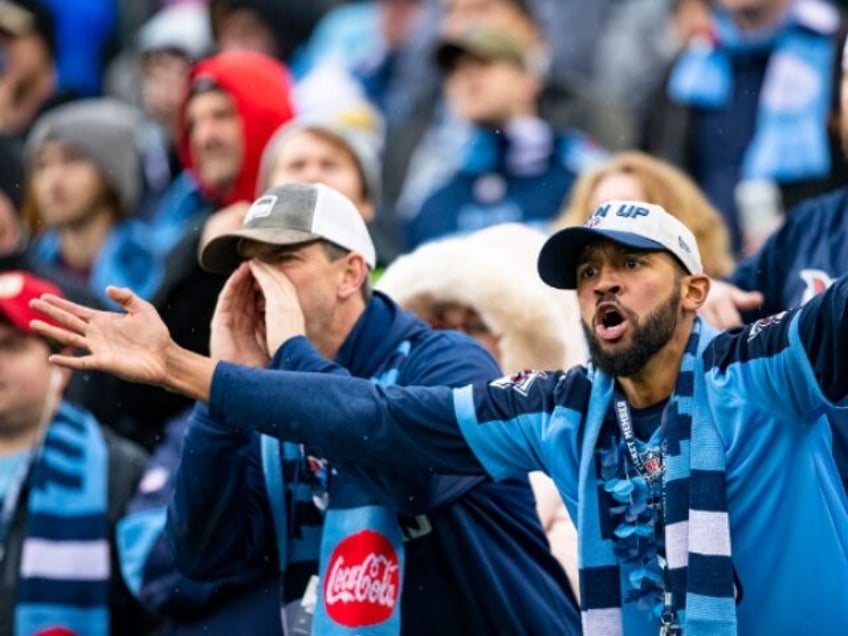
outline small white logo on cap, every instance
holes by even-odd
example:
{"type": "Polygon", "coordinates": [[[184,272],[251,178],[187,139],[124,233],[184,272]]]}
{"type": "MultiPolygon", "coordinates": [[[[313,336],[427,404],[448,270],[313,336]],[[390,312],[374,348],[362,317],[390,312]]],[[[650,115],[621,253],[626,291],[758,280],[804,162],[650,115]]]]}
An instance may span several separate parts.
{"type": "Polygon", "coordinates": [[[254,220],[269,217],[278,198],[276,195],[267,195],[256,200],[249,209],[243,224],[247,224],[254,220]]]}
{"type": "Polygon", "coordinates": [[[24,279],[22,275],[18,274],[8,274],[0,276],[0,298],[14,298],[22,291],[24,284],[24,279]]]}

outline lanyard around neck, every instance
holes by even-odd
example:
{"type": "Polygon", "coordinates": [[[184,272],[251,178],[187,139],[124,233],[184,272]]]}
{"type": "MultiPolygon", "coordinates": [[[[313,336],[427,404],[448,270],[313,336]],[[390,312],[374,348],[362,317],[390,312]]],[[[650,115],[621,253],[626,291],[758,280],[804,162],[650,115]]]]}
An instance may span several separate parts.
{"type": "MultiPolygon", "coordinates": [[[[616,389],[613,404],[613,411],[620,432],[632,464],[639,474],[649,483],[653,482],[661,478],[665,471],[665,467],[661,450],[655,449],[650,449],[640,452],[637,446],[632,420],[630,406],[622,394],[616,389]]],[[[664,408],[662,418],[664,423],[666,410],[664,408]]]]}

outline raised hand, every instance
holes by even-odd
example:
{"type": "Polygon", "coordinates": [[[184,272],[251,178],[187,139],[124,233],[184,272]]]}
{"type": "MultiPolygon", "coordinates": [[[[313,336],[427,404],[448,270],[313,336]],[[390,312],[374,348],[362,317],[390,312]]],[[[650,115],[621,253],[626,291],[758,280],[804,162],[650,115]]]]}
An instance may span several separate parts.
{"type": "Polygon", "coordinates": [[[267,350],[273,354],[287,340],[295,336],[306,334],[304,315],[294,286],[284,273],[270,265],[255,259],[247,263],[254,278],[260,287],[265,299],[265,333],[267,350]]]}
{"type": "Polygon", "coordinates": [[[259,290],[247,263],[243,263],[228,279],[219,296],[211,324],[210,353],[213,360],[223,360],[251,366],[266,367],[270,357],[266,348],[264,313],[261,309],[262,294],[259,290]]]}
{"type": "Polygon", "coordinates": [[[57,327],[38,320],[33,321],[31,325],[36,332],[67,346],[86,351],[87,355],[77,356],[57,354],[51,356],[49,361],[64,367],[81,370],[95,370],[109,372],[131,381],[165,386],[167,379],[167,357],[169,348],[174,344],[165,325],[153,307],[127,289],[109,287],[106,294],[124,308],[125,313],[97,310],[48,294],[30,302],[31,306],[55,320],[62,327],[57,327]]]}

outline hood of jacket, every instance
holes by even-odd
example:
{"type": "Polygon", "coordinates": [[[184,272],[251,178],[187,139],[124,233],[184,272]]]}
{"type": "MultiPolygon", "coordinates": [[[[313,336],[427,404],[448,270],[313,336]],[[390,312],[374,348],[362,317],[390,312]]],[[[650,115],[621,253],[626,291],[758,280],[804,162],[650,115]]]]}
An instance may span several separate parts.
{"type": "Polygon", "coordinates": [[[547,369],[566,368],[586,360],[586,350],[579,322],[579,311],[574,293],[551,288],[542,283],[536,271],[536,258],[546,235],[523,225],[510,223],[494,226],[468,235],[431,242],[398,259],[387,268],[376,287],[393,298],[396,302],[427,320],[434,304],[446,302],[461,303],[474,309],[499,340],[502,370],[507,373],[523,369],[547,369]]]}
{"type": "Polygon", "coordinates": [[[199,62],[192,69],[181,111],[179,146],[181,160],[185,168],[193,173],[204,195],[223,207],[239,201],[251,202],[256,196],[260,161],[264,147],[276,130],[294,116],[294,108],[290,77],[287,69],[278,61],[263,54],[247,51],[228,51],[199,62]],[[240,173],[231,191],[222,197],[214,193],[214,189],[199,178],[190,152],[188,131],[185,120],[185,111],[190,95],[190,88],[198,78],[207,78],[213,81],[230,95],[234,102],[242,121],[244,141],[243,162],[240,173]]]}

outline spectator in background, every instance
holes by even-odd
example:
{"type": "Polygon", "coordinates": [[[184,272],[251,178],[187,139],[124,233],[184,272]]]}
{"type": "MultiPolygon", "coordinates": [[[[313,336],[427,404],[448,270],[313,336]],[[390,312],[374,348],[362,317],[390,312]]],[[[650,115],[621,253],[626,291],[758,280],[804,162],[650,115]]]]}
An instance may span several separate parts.
{"type": "Polygon", "coordinates": [[[260,157],[265,144],[276,129],[293,115],[288,72],[284,66],[266,55],[247,51],[228,51],[198,62],[190,71],[187,81],[181,90],[181,103],[178,113],[178,148],[184,170],[166,194],[153,220],[159,241],[169,246],[182,239],[187,228],[196,232],[189,240],[196,240],[203,219],[213,212],[234,203],[251,201],[255,191],[260,157]]]}
{"type": "Polygon", "coordinates": [[[162,280],[162,263],[147,226],[133,218],[141,190],[141,169],[135,134],[139,116],[133,108],[115,100],[95,99],[74,102],[53,109],[38,120],[27,141],[25,153],[28,185],[24,214],[33,237],[33,257],[57,267],[86,285],[104,302],[110,302],[104,294],[105,285],[123,284],[149,299],[162,280]]]}
{"type": "Polygon", "coordinates": [[[130,81],[136,80],[134,90],[139,91],[138,102],[147,119],[140,135],[142,143],[146,192],[139,212],[142,217],[151,217],[159,203],[162,193],[182,169],[178,151],[180,110],[184,96],[182,91],[174,88],[185,86],[192,66],[210,51],[212,43],[207,6],[198,2],[185,2],[165,7],[144,24],[138,33],[135,46],[131,54],[131,62],[136,68],[124,73],[130,81]]]}
{"type": "Polygon", "coordinates": [[[0,273],[0,493],[3,499],[3,575],[0,579],[0,633],[24,636],[65,633],[91,636],[148,635],[155,625],[129,594],[119,574],[114,529],[141,474],[147,457],[134,445],[103,430],[94,416],[64,400],[62,396],[70,375],[48,363],[48,355],[59,350],[58,344],[32,333],[28,321],[40,315],[28,306],[29,301],[47,292],[61,296],[58,287],[23,271],[0,273]]]}
{"type": "Polygon", "coordinates": [[[316,24],[328,9],[337,4],[337,0],[311,0],[307,2],[300,0],[209,0],[209,12],[213,36],[218,49],[222,51],[237,50],[250,50],[274,57],[288,64],[293,64],[301,46],[306,43],[316,24]]]}
{"type": "Polygon", "coordinates": [[[537,101],[541,88],[540,78],[527,48],[507,32],[483,28],[470,31],[458,39],[444,41],[437,51],[437,62],[447,72],[446,88],[450,105],[460,116],[473,124],[473,139],[458,167],[426,195],[418,209],[405,223],[406,244],[412,248],[426,241],[452,234],[468,232],[504,222],[520,222],[544,227],[554,218],[577,175],[604,157],[604,152],[583,133],[575,130],[557,131],[539,117],[537,101]]]}
{"type": "Polygon", "coordinates": [[[684,223],[694,234],[699,246],[705,272],[712,277],[724,277],[734,268],[734,259],[727,227],[721,215],[709,202],[692,179],[671,164],[637,151],[618,153],[596,169],[583,173],[574,184],[570,198],[562,213],[553,223],[554,230],[573,225],[583,225],[595,209],[604,201],[625,199],[644,201],[660,205],[684,223]]]}
{"type": "Polygon", "coordinates": [[[676,60],[660,92],[651,103],[644,144],[649,153],[669,160],[689,173],[724,216],[730,229],[735,253],[752,251],[776,225],[783,210],[842,181],[845,169],[840,155],[837,130],[830,126],[837,110],[835,85],[839,66],[837,54],[845,35],[837,10],[820,0],[718,0],[713,6],[710,38],[694,38],[676,60]]]}
{"type": "Polygon", "coordinates": [[[55,61],[55,24],[53,16],[46,6],[36,0],[10,0],[0,4],[0,57],[3,61],[3,66],[0,70],[0,133],[21,138],[25,137],[33,121],[39,113],[54,104],[65,100],[69,96],[59,94],[55,61]]]}
{"type": "MultiPolygon", "coordinates": [[[[375,287],[435,328],[458,330],[478,340],[492,355],[505,374],[532,369],[568,368],[586,361],[587,356],[575,294],[552,289],[542,284],[535,275],[536,260],[546,235],[523,225],[508,223],[490,227],[461,237],[432,241],[393,261],[375,287]]],[[[573,589],[578,589],[577,540],[575,527],[550,479],[540,473],[532,473],[530,477],[537,503],[537,509],[552,551],[569,576],[573,589]]]]}
{"type": "MultiPolygon", "coordinates": [[[[25,183],[22,150],[16,140],[6,137],[0,137],[0,238],[0,272],[24,270],[48,281],[60,289],[64,297],[82,303],[102,306],[100,296],[90,289],[86,281],[82,281],[59,264],[45,261],[38,258],[21,214],[24,197],[25,183]]],[[[114,396],[116,384],[114,377],[94,372],[79,372],[72,375],[64,393],[65,399],[72,403],[80,405],[93,414],[99,421],[110,427],[118,420],[121,406],[114,396]]]]}

